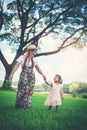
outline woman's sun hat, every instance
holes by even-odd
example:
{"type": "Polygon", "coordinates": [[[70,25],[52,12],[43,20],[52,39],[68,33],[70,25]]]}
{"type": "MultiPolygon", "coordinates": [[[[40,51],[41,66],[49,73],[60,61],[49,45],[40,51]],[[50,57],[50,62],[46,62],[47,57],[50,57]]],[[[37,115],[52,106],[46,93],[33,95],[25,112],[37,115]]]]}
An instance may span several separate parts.
{"type": "Polygon", "coordinates": [[[37,48],[34,44],[30,44],[27,48],[27,50],[37,50],[37,48]]]}

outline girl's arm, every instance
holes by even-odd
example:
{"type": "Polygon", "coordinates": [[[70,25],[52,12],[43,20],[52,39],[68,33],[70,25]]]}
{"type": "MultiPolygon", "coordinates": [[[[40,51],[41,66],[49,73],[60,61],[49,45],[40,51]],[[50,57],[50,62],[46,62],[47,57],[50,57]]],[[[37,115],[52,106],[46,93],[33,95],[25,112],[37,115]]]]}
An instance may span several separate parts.
{"type": "Polygon", "coordinates": [[[64,96],[62,90],[60,90],[60,94],[62,98],[63,100],[64,98],[64,96]]]}
{"type": "Polygon", "coordinates": [[[45,79],[45,83],[50,86],[52,87],[52,82],[50,82],[45,79]]]}

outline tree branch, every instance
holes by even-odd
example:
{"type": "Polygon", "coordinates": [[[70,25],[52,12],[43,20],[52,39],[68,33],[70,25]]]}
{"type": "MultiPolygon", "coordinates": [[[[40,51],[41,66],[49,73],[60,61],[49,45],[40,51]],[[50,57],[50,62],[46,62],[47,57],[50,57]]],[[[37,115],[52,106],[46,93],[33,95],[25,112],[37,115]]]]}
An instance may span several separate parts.
{"type": "Polygon", "coordinates": [[[81,27],[83,28],[80,28],[76,30],[74,30],[76,31],[64,40],[60,47],[58,47],[58,49],[53,51],[41,53],[35,55],[35,57],[41,56],[45,56],[55,54],[64,49],[77,43],[83,34],[84,32],[84,28],[86,27],[81,27]],[[74,41],[69,44],[64,46],[64,45],[67,41],[68,40],[78,31],[81,31],[79,30],[83,30],[79,37],[74,41]]]}
{"type": "MultiPolygon", "coordinates": [[[[63,49],[68,47],[78,42],[83,34],[84,30],[79,37],[74,41],[67,45],[63,46],[61,46],[62,48],[63,49]]],[[[63,43],[63,45],[64,45],[64,44],[63,43]]]]}
{"type": "Polygon", "coordinates": [[[50,23],[38,34],[36,36],[25,42],[25,46],[26,45],[34,40],[37,41],[40,39],[40,38],[45,32],[47,30],[55,24],[58,20],[60,16],[71,9],[71,7],[69,7],[69,8],[60,13],[56,19],[51,23],[50,23]]]}
{"type": "Polygon", "coordinates": [[[0,56],[1,58],[0,59],[4,67],[7,68],[8,64],[4,56],[1,51],[0,49],[0,56]]]}
{"type": "Polygon", "coordinates": [[[61,46],[63,47],[64,44],[73,36],[79,31],[84,30],[86,26],[85,26],[83,27],[82,27],[78,29],[77,29],[68,37],[64,40],[61,46]]]}

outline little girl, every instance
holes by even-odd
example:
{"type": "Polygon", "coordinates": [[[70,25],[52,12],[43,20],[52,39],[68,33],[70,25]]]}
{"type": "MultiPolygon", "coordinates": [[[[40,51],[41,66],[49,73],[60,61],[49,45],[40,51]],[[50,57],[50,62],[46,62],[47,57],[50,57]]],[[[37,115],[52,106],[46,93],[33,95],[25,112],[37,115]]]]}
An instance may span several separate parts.
{"type": "Polygon", "coordinates": [[[52,107],[52,106],[56,106],[56,112],[59,111],[59,107],[61,104],[61,96],[63,99],[63,94],[61,90],[61,85],[63,81],[62,80],[60,75],[56,74],[54,77],[54,82],[52,83],[53,82],[48,82],[45,78],[45,83],[50,86],[51,86],[51,89],[49,95],[44,104],[44,105],[48,106],[49,111],[52,107]]]}

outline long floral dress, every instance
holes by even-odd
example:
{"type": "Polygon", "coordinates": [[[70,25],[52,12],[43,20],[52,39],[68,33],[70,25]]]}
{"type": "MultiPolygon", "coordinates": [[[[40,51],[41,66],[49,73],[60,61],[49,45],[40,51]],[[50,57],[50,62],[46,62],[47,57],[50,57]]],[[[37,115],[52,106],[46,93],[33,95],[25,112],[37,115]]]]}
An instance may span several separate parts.
{"type": "Polygon", "coordinates": [[[16,104],[15,105],[17,108],[30,109],[32,105],[32,95],[35,84],[35,75],[33,71],[33,67],[31,66],[32,67],[24,66],[21,73],[20,74],[20,78],[18,84],[18,89],[16,99],[16,104]]]}

